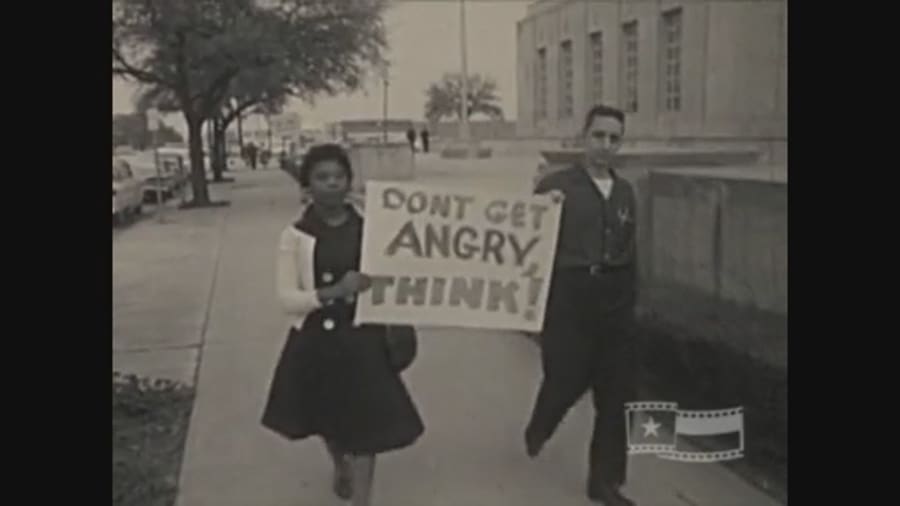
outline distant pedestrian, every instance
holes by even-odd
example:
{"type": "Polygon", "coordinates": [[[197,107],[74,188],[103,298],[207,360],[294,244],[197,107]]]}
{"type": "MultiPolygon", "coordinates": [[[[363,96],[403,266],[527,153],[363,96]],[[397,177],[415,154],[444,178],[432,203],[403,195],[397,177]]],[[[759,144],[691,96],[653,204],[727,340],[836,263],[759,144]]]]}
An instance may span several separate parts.
{"type": "Polygon", "coordinates": [[[410,127],[407,131],[407,133],[406,133],[409,144],[412,151],[415,152],[415,150],[416,132],[414,128],[410,127]]]}
{"type": "Polygon", "coordinates": [[[357,325],[353,323],[357,294],[371,288],[371,278],[359,272],[363,224],[362,211],[347,201],[353,174],[346,150],[336,144],[323,144],[311,148],[302,161],[298,176],[302,189],[311,199],[311,204],[304,208],[298,221],[284,229],[280,238],[277,267],[278,295],[285,310],[296,318],[276,367],[262,421],[264,426],[290,440],[298,440],[317,435],[324,439],[334,464],[333,492],[341,498],[351,499],[354,506],[369,505],[374,473],[375,455],[412,445],[424,433],[424,425],[400,375],[414,357],[415,332],[411,326],[357,325]]]}
{"type": "Polygon", "coordinates": [[[258,150],[257,146],[252,142],[246,146],[246,150],[247,158],[252,170],[256,170],[257,166],[257,162],[258,150]]]}
{"type": "Polygon", "coordinates": [[[420,137],[422,141],[422,146],[425,153],[429,153],[429,148],[430,134],[427,128],[428,127],[424,127],[420,133],[420,137]]]}

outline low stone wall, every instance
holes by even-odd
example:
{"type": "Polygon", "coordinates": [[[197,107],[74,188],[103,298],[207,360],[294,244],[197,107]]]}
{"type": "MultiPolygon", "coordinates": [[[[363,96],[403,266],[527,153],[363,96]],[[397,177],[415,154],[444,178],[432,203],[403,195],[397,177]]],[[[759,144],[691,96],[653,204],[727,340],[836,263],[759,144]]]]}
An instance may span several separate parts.
{"type": "Polygon", "coordinates": [[[640,199],[641,305],[645,312],[697,338],[727,341],[729,345],[767,363],[787,367],[787,183],[668,172],[651,172],[643,178],[638,175],[636,185],[640,199]]]}
{"type": "Polygon", "coordinates": [[[648,205],[651,255],[648,276],[656,282],[679,284],[698,289],[704,293],[739,305],[782,314],[787,314],[787,185],[783,183],[677,173],[652,172],[649,177],[648,205]]]}
{"type": "MultiPolygon", "coordinates": [[[[619,168],[651,168],[674,167],[719,167],[751,165],[759,162],[759,153],[753,149],[726,148],[647,148],[631,147],[623,150],[617,155],[615,165],[619,168]]],[[[563,168],[583,160],[583,150],[575,148],[559,148],[541,151],[541,156],[554,168],[563,168]]]]}
{"type": "MultiPolygon", "coordinates": [[[[648,139],[627,139],[623,146],[623,151],[681,151],[690,150],[707,152],[711,151],[752,152],[754,160],[766,164],[778,164],[783,165],[787,163],[787,140],[695,139],[674,139],[670,140],[648,139]]],[[[538,138],[512,137],[487,137],[478,137],[481,144],[491,148],[495,156],[522,156],[539,155],[545,151],[565,150],[577,147],[578,142],[574,139],[544,137],[538,138]]],[[[450,136],[432,135],[432,150],[440,151],[441,147],[455,139],[456,134],[450,136]]],[[[744,161],[731,161],[727,163],[747,163],[744,161]]]]}

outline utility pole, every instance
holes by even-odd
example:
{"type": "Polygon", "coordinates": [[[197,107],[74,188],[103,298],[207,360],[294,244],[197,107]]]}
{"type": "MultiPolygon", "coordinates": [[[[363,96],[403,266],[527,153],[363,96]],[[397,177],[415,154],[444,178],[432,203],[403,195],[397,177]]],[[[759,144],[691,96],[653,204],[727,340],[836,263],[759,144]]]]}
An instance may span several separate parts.
{"type": "Polygon", "coordinates": [[[388,94],[389,86],[389,75],[388,62],[384,62],[382,68],[383,96],[383,117],[382,121],[383,139],[385,146],[388,142],[388,108],[389,92],[388,94]]]}
{"type": "Polygon", "coordinates": [[[469,93],[468,86],[467,55],[466,29],[465,6],[465,0],[460,0],[460,33],[461,55],[461,67],[462,77],[460,90],[460,117],[459,134],[460,140],[471,156],[471,147],[472,149],[468,117],[468,97],[469,93]]]}

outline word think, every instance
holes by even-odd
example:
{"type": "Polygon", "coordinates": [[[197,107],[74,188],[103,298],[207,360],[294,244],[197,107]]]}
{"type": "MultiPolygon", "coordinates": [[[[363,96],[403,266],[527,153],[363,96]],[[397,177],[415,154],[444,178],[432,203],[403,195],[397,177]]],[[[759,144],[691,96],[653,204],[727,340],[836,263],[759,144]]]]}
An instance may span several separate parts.
{"type": "Polygon", "coordinates": [[[536,304],[536,293],[541,281],[536,279],[532,282],[536,285],[529,288],[530,294],[526,294],[518,281],[500,281],[474,277],[456,276],[452,277],[402,276],[372,276],[372,303],[376,306],[385,304],[389,295],[396,305],[464,307],[475,310],[500,311],[501,309],[511,314],[518,314],[520,305],[525,306],[536,304]],[[527,300],[518,300],[527,296],[527,300]]]}

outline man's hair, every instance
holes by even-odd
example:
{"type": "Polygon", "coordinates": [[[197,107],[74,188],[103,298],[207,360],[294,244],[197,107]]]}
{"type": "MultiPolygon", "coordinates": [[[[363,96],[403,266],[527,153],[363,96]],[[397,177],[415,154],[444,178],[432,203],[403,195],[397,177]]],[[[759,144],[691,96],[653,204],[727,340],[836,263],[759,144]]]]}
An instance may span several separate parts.
{"type": "Polygon", "coordinates": [[[330,144],[322,144],[311,147],[303,158],[299,171],[298,179],[302,188],[307,188],[310,184],[310,179],[313,168],[319,163],[323,161],[334,161],[340,164],[344,168],[348,181],[352,181],[353,174],[349,157],[347,153],[341,145],[328,143],[330,144]]]}
{"type": "Polygon", "coordinates": [[[624,130],[625,122],[625,115],[623,111],[603,104],[592,107],[586,116],[584,126],[582,131],[585,132],[589,129],[595,118],[600,117],[611,117],[617,119],[622,124],[624,130]]]}

